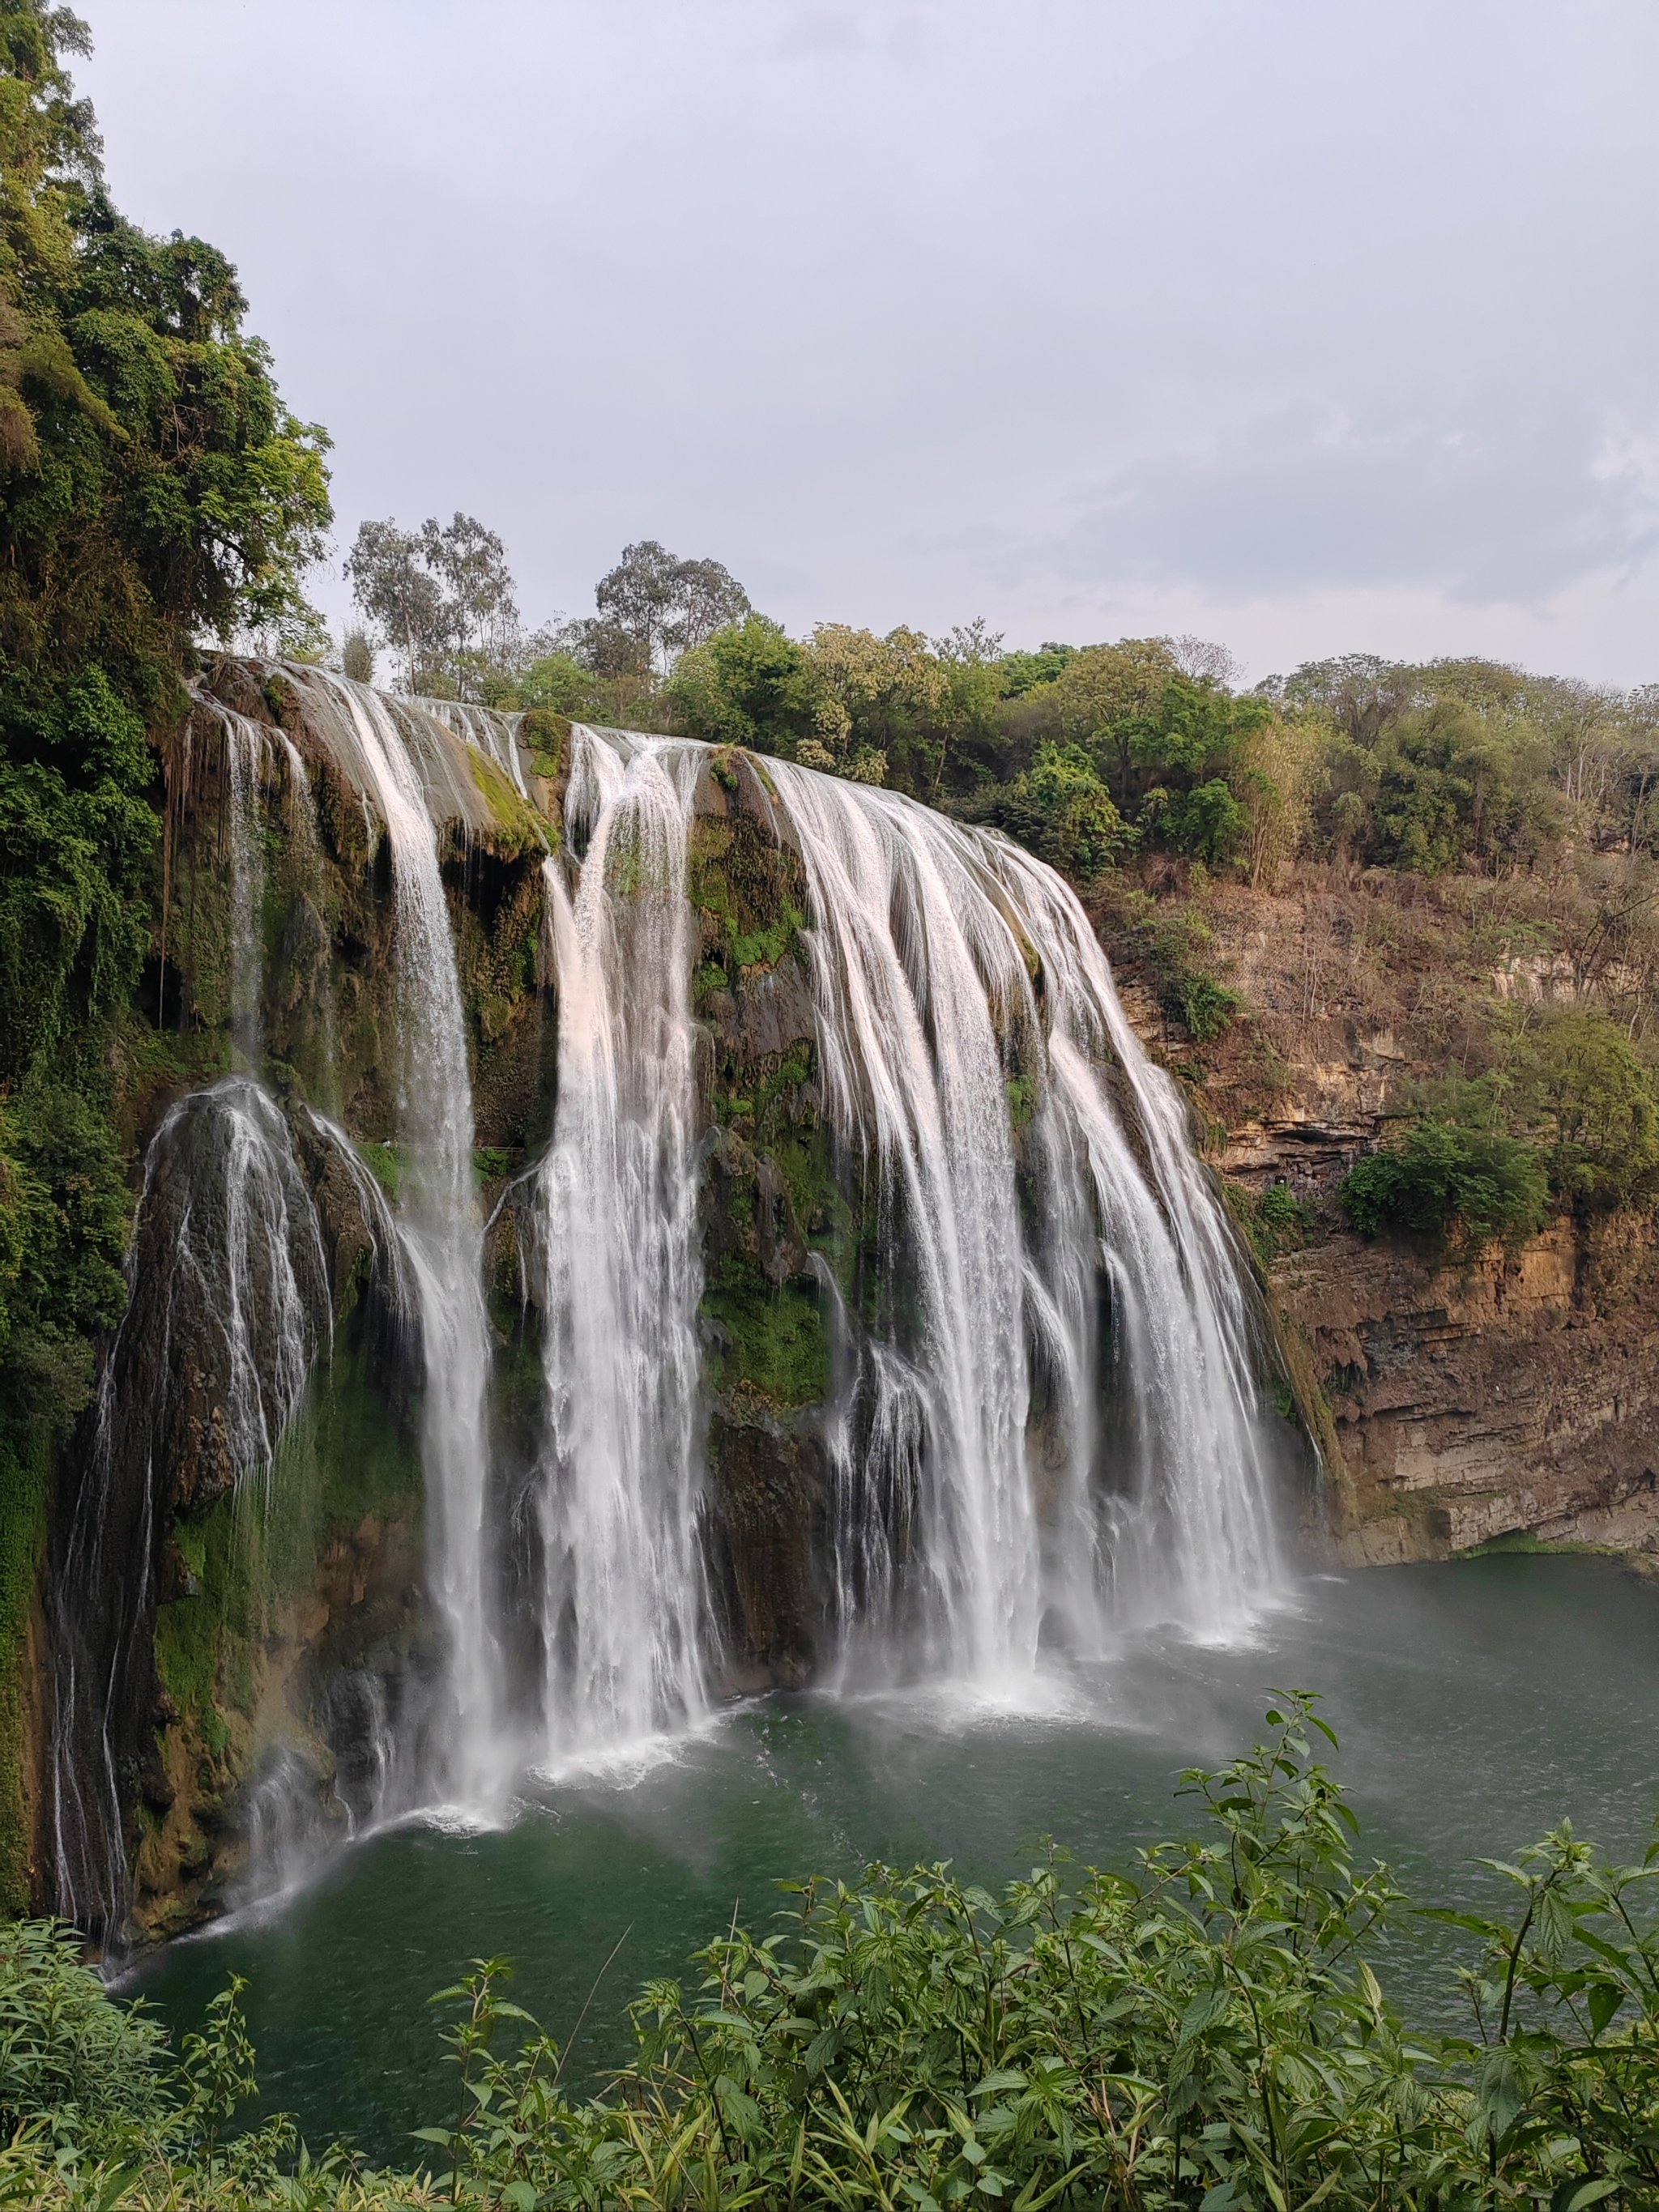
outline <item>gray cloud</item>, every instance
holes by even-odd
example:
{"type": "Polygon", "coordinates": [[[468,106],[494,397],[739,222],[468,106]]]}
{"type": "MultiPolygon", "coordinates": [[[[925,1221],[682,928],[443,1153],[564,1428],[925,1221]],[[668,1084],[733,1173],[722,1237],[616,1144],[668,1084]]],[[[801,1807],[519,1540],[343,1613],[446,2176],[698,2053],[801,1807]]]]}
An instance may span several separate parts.
{"type": "Polygon", "coordinates": [[[1528,407],[1497,399],[1438,422],[1354,413],[1333,404],[1279,410],[1182,450],[1135,458],[1103,489],[1104,495],[1053,548],[1059,572],[1176,581],[1233,595],[1372,585],[1428,586],[1471,607],[1496,603],[1540,605],[1587,575],[1637,568],[1659,543],[1659,503],[1638,447],[1619,437],[1603,413],[1576,399],[1528,407]]]}
{"type": "Polygon", "coordinates": [[[1343,641],[1407,653],[1449,620],[1471,648],[1527,635],[1597,676],[1655,672],[1659,576],[1652,546],[1659,295],[1647,282],[1659,203],[1659,136],[1650,127],[1659,21],[1648,0],[86,0],[99,50],[81,73],[100,110],[118,200],[152,228],[198,229],[232,254],[295,405],[332,430],[342,541],[364,515],[475,510],[507,536],[528,609],[580,607],[624,540],[644,534],[724,559],[781,617],[947,623],[975,611],[1023,637],[1107,623],[1132,599],[1179,629],[1224,623],[1243,653],[1279,658],[1301,621],[1352,623],[1343,641]]]}

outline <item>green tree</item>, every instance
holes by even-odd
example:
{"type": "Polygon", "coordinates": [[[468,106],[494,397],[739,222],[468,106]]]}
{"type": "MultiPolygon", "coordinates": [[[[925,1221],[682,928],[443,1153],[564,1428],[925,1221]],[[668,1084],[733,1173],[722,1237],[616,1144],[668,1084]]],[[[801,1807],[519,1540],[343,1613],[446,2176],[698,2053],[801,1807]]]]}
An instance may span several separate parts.
{"type": "Polygon", "coordinates": [[[805,649],[769,618],[750,611],[740,621],[728,624],[682,656],[666,690],[679,724],[689,734],[717,744],[738,744],[760,751],[793,757],[799,741],[814,733],[818,695],[815,676],[805,649]]]}
{"type": "Polygon", "coordinates": [[[1563,1194],[1592,1206],[1613,1206],[1651,1199],[1659,1189],[1659,1095],[1653,1070],[1621,1027],[1599,1010],[1557,1011],[1518,1041],[1510,1067],[1518,1111],[1536,1124],[1543,1139],[1552,1182],[1563,1194]]]}
{"type": "Polygon", "coordinates": [[[1134,848],[1135,833],[1123,820],[1091,756],[1081,746],[1042,741],[1031,764],[1006,781],[982,786],[952,804],[960,817],[1000,830],[1085,887],[1134,848]]]}
{"type": "Polygon", "coordinates": [[[538,655],[520,673],[514,683],[513,704],[522,709],[547,711],[567,716],[580,716],[588,703],[593,687],[593,673],[567,651],[560,649],[538,655]]]}
{"type": "Polygon", "coordinates": [[[701,644],[725,625],[739,620],[750,611],[747,593],[721,563],[709,559],[681,560],[653,539],[627,545],[618,562],[600,580],[594,591],[598,616],[591,624],[580,626],[578,645],[617,665],[601,672],[649,673],[668,667],[678,654],[701,644]]]}
{"type": "Polygon", "coordinates": [[[1179,673],[1170,640],[1124,640],[1115,645],[1091,647],[1069,654],[1043,702],[1055,732],[1066,741],[1081,744],[1097,760],[1120,806],[1132,796],[1133,732],[1142,721],[1155,712],[1169,684],[1179,673]]]}
{"type": "Polygon", "coordinates": [[[1390,1232],[1451,1243],[1472,1255],[1496,1239],[1516,1243],[1540,1228],[1548,1209],[1548,1176],[1536,1148],[1499,1130],[1425,1117],[1397,1141],[1357,1162],[1340,1188],[1340,1200],[1352,1225],[1366,1237],[1390,1232]]]}
{"type": "Polygon", "coordinates": [[[392,520],[362,523],[343,568],[356,604],[386,644],[402,655],[404,688],[411,692],[483,699],[506,691],[519,651],[519,611],[502,539],[473,517],[458,512],[447,526],[429,517],[417,532],[404,531],[392,520]]]}
{"type": "Polygon", "coordinates": [[[330,518],[321,431],[300,422],[281,404],[264,347],[242,328],[246,306],[229,263],[200,240],[151,238],[118,216],[106,191],[91,111],[74,97],[65,58],[87,49],[85,27],[42,0],[0,0],[0,1199],[23,1254],[10,1287],[11,1333],[0,1396],[64,1420],[76,1410],[74,1389],[40,1387],[43,1346],[69,1353],[117,1310],[127,1199],[110,1112],[110,1036],[131,1004],[149,947],[160,827],[148,730],[184,711],[181,682],[198,637],[252,630],[281,643],[314,629],[300,584],[330,518]]]}

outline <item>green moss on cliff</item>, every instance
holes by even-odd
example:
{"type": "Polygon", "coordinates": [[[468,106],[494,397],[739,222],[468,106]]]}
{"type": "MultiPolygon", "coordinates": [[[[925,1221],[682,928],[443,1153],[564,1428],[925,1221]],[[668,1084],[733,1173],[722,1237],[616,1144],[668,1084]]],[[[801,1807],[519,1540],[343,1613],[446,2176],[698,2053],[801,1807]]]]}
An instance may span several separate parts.
{"type": "Polygon", "coordinates": [[[791,950],[805,920],[805,895],[799,857],[775,842],[764,828],[746,813],[735,811],[722,815],[699,815],[691,825],[687,861],[687,896],[702,919],[705,947],[730,972],[756,965],[776,966],[791,950]]]}
{"type": "Polygon", "coordinates": [[[252,1649],[261,1630],[258,1576],[238,1539],[238,1500],[222,1498],[199,1523],[179,1525],[173,1539],[190,1577],[190,1590],[158,1607],[154,1650],[156,1674],[183,1723],[216,1762],[223,1761],[234,1738],[226,1708],[252,1717],[252,1649]]]}
{"type": "Polygon", "coordinates": [[[223,1788],[240,1778],[239,1742],[245,1742],[260,1702],[270,1645],[283,1630],[285,1613],[313,1599],[319,1584],[319,1563],[328,1547],[371,1519],[419,1526],[422,1492],[418,1453],[367,1376],[362,1353],[343,1349],[292,1426],[270,1475],[268,1498],[258,1480],[219,1500],[203,1517],[176,1522],[172,1537],[189,1577],[189,1589],[158,1607],[155,1648],[156,1674],[177,1710],[179,1723],[222,1770],[216,1785],[223,1788]]]}
{"type": "Polygon", "coordinates": [[[830,1346],[818,1295],[811,1281],[793,1278],[775,1288],[754,1262],[740,1253],[728,1252],[715,1264],[705,1292],[702,1310],[720,1323],[728,1340],[716,1364],[715,1385],[724,1396],[750,1393],[779,1409],[795,1409],[823,1400],[831,1380],[830,1346]]]}
{"type": "Polygon", "coordinates": [[[549,782],[556,783],[562,776],[568,757],[572,724],[569,716],[545,708],[532,708],[524,714],[520,732],[532,756],[537,773],[549,782]]]}
{"type": "Polygon", "coordinates": [[[493,842],[495,850],[504,857],[547,850],[550,844],[547,826],[539,813],[521,796],[507,775],[476,747],[469,747],[467,757],[474,781],[489,808],[498,833],[493,842]]]}

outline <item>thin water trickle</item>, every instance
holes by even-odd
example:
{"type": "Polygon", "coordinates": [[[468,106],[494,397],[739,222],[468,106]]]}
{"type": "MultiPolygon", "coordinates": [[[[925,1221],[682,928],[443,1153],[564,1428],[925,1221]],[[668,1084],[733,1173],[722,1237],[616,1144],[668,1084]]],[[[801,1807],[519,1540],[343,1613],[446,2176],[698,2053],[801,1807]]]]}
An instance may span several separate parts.
{"type": "Polygon", "coordinates": [[[258,798],[268,734],[261,726],[214,703],[222,732],[228,805],[231,1030],[234,1041],[251,1067],[258,1066],[262,1024],[263,951],[261,932],[264,879],[263,830],[258,798]]]}

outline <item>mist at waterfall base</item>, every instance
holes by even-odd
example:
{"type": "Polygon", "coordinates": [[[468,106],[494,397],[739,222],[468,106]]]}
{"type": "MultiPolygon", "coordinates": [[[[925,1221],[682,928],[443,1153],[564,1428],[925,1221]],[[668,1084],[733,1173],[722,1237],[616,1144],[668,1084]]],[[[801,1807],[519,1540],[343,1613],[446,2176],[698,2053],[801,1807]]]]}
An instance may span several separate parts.
{"type": "MultiPolygon", "coordinates": [[[[410,2128],[442,2120],[454,2097],[427,1998],[477,1956],[505,1954],[516,1962],[512,1994],[564,2043],[586,2004],[566,2078],[587,2087],[628,2052],[624,2005],[650,1975],[684,1972],[690,1950],[726,1930],[735,1908],[753,1928],[790,1904],[772,1885],[815,1871],[850,1877],[872,1856],[904,1863],[948,1856],[963,1874],[994,1881],[1029,1869],[1047,1833],[1084,1862],[1131,1868],[1135,1849],[1197,1825],[1176,1790],[1182,1765],[1218,1762],[1255,1737],[1270,1684],[1318,1685],[1342,1743],[1334,1760],[1362,1820],[1360,1857],[1386,1856],[1419,1900],[1465,1905],[1499,1890],[1477,1858],[1510,1856],[1565,1815],[1609,1850],[1639,1856],[1659,1807],[1659,1593],[1609,1560],[1500,1555],[1448,1566],[1376,1570],[1299,1583],[1250,1644],[1231,1650],[1139,1638],[1098,1672],[1073,1717],[987,1717],[927,1699],[774,1697],[731,1711],[668,1762],[548,1790],[510,1830],[468,1835],[414,1825],[354,1846],[304,1893],[167,1950],[132,1986],[182,2028],[232,1971],[245,1974],[267,2107],[294,2111],[313,2142],[344,2130],[380,2159],[408,2160],[410,2128]]],[[[1403,1915],[1377,1967],[1387,1989],[1421,2024],[1454,2024],[1462,1937],[1403,1915]]]]}

